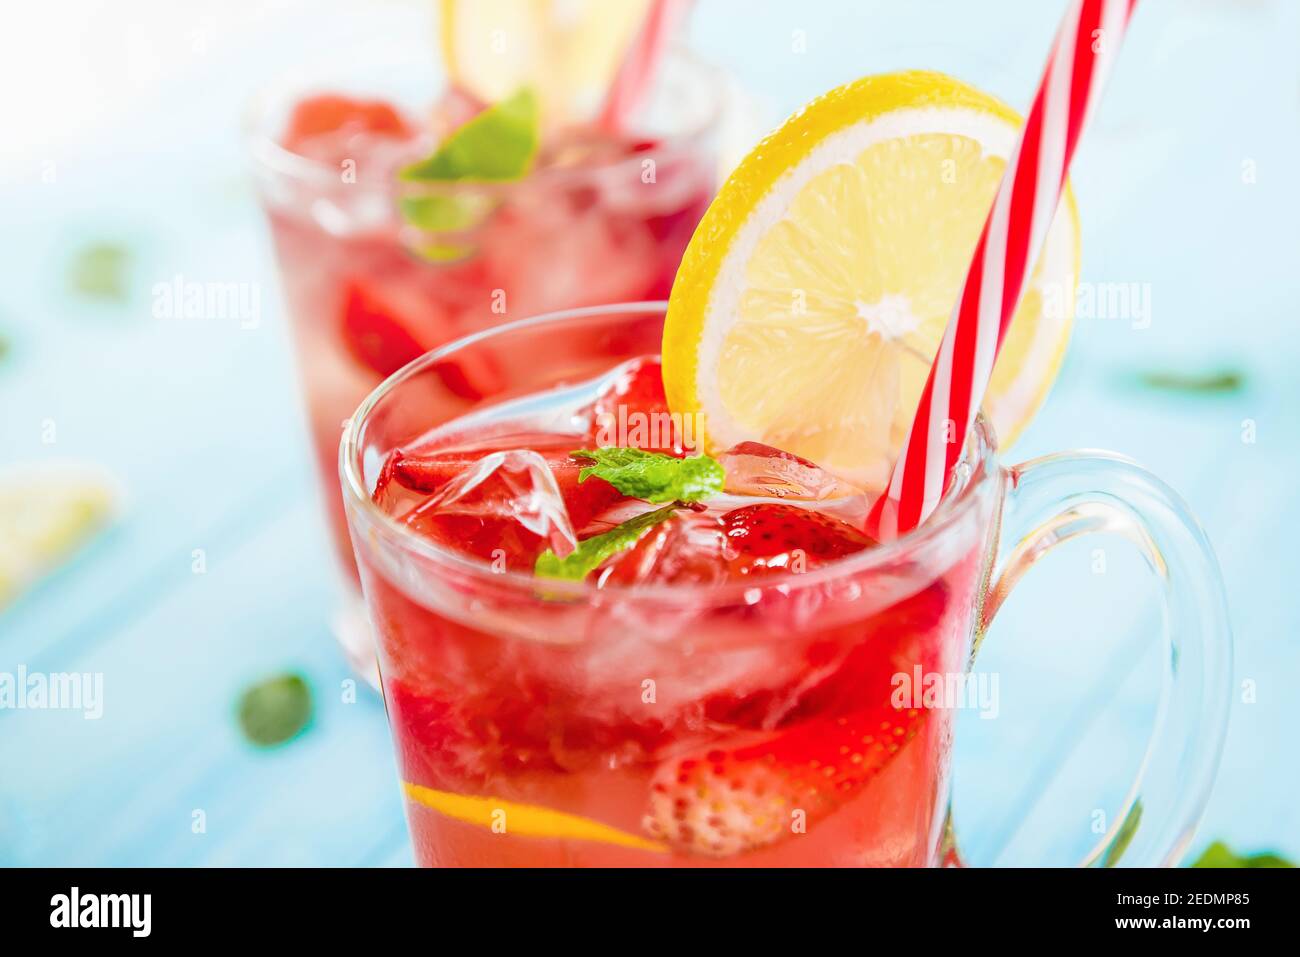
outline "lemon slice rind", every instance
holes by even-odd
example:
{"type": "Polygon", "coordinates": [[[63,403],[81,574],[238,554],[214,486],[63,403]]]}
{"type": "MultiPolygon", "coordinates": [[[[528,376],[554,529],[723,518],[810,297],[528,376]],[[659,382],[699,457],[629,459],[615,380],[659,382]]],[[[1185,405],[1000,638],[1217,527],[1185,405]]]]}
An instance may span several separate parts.
{"type": "MultiPolygon", "coordinates": [[[[750,290],[746,274],[761,242],[784,219],[810,183],[840,164],[851,164],[875,145],[925,136],[952,136],[977,143],[985,155],[1003,162],[1015,143],[1020,117],[996,99],[939,73],[912,72],[864,78],[814,101],[752,151],[723,186],[687,250],[672,293],[664,335],[665,388],[673,411],[704,414],[707,447],[714,452],[744,440],[765,441],[802,454],[798,434],[813,435],[825,422],[803,421],[796,433],[774,436],[739,420],[722,393],[723,346],[739,320],[742,298],[750,290]]],[[[1061,315],[1024,321],[1011,358],[999,363],[986,406],[1008,445],[1044,399],[1062,358],[1068,335],[1078,268],[1078,218],[1068,186],[1063,203],[1069,212],[1055,220],[1035,279],[1068,285],[1068,295],[1059,296],[1061,315]]],[[[947,317],[928,317],[923,356],[906,340],[890,343],[910,354],[906,394],[896,405],[890,443],[899,443],[921,382],[947,317]]],[[[852,456],[820,463],[871,486],[881,483],[895,449],[872,448],[855,461],[852,456]]],[[[970,248],[948,254],[950,262],[969,256],[970,248]]]]}

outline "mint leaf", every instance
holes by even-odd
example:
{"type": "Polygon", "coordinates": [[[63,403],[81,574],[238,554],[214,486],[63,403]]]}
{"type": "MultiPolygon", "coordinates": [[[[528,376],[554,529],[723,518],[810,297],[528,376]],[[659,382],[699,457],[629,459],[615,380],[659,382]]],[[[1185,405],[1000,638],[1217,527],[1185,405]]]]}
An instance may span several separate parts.
{"type": "MultiPolygon", "coordinates": [[[[433,234],[461,233],[471,230],[485,220],[495,206],[495,200],[488,196],[462,193],[402,197],[398,201],[404,220],[422,231],[433,234]]],[[[440,237],[431,242],[413,244],[408,248],[426,261],[437,263],[455,262],[475,253],[474,245],[447,237],[440,237]]]]}
{"type": "Polygon", "coordinates": [[[637,516],[622,523],[609,531],[584,540],[564,558],[560,558],[549,549],[537,557],[534,572],[537,577],[565,580],[581,581],[614,554],[632,548],[647,530],[657,525],[671,516],[678,506],[671,505],[637,516]]]}
{"type": "Polygon", "coordinates": [[[297,674],[286,674],[267,679],[246,689],[241,696],[238,706],[238,720],[245,737],[256,746],[269,747],[286,742],[303,730],[311,718],[313,707],[311,691],[305,680],[297,674]]]}
{"type": "Polygon", "coordinates": [[[1188,373],[1173,371],[1151,371],[1140,374],[1140,381],[1147,387],[1161,390],[1200,393],[1222,393],[1239,391],[1243,387],[1245,380],[1244,374],[1236,370],[1227,369],[1216,371],[1197,373],[1188,373]]]}
{"type": "Polygon", "coordinates": [[[1295,868],[1295,864],[1278,855],[1268,852],[1250,855],[1240,855],[1234,852],[1223,841],[1216,841],[1210,845],[1194,863],[1189,866],[1196,868],[1295,868]]]}
{"type": "Polygon", "coordinates": [[[573,456],[592,460],[597,464],[582,468],[579,474],[580,483],[593,475],[608,482],[623,494],[658,504],[677,501],[697,501],[718,493],[723,487],[725,472],[720,463],[705,454],[683,459],[661,453],[621,447],[606,447],[595,450],[579,450],[572,452],[573,456]]]}
{"type": "Polygon", "coordinates": [[[68,284],[73,292],[86,298],[115,302],[125,301],[128,297],[127,273],[130,265],[130,253],[123,245],[106,242],[99,242],[85,246],[76,252],[69,267],[68,284]]]}
{"type": "Polygon", "coordinates": [[[539,113],[536,95],[525,87],[510,97],[491,106],[471,119],[445,139],[431,157],[406,167],[399,173],[403,180],[415,182],[502,182],[520,179],[529,171],[535,158],[539,142],[539,113]]]}
{"type": "MultiPolygon", "coordinates": [[[[540,140],[540,121],[536,95],[528,87],[482,111],[444,139],[431,157],[400,170],[400,179],[419,184],[489,183],[510,182],[523,178],[533,166],[540,140]]],[[[459,190],[404,196],[398,201],[403,217],[411,225],[429,234],[467,232],[482,223],[497,205],[494,197],[482,192],[459,190]]],[[[454,261],[473,253],[473,247],[464,243],[439,240],[416,248],[417,255],[432,262],[454,261]]]]}
{"type": "Polygon", "coordinates": [[[467,258],[475,252],[475,247],[469,244],[457,243],[431,243],[412,247],[412,251],[421,258],[428,262],[435,263],[446,263],[455,262],[467,258]]]}
{"type": "Polygon", "coordinates": [[[404,197],[400,199],[400,206],[406,221],[428,232],[457,232],[472,228],[484,219],[495,203],[488,197],[465,194],[432,195],[404,197]]]}

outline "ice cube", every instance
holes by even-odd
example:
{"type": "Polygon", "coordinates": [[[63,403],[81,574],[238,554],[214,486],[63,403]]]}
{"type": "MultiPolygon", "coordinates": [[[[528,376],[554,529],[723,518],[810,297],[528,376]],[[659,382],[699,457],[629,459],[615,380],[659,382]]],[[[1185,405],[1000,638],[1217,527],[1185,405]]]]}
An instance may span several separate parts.
{"type": "Polygon", "coordinates": [[[635,547],[612,558],[598,573],[596,582],[599,587],[610,585],[669,584],[719,584],[729,579],[729,553],[724,528],[716,516],[706,513],[682,510],[653,528],[642,537],[635,547]]]}
{"type": "Polygon", "coordinates": [[[537,161],[539,167],[546,169],[578,168],[587,171],[607,166],[634,155],[639,144],[595,126],[574,126],[560,131],[542,146],[537,161]]]}
{"type": "Polygon", "coordinates": [[[734,446],[718,458],[726,473],[725,488],[728,493],[800,500],[817,501],[863,494],[862,490],[838,478],[807,459],[758,442],[747,441],[734,446]]]}
{"type": "Polygon", "coordinates": [[[483,233],[481,246],[493,287],[504,291],[509,316],[527,316],[554,310],[642,299],[657,279],[658,259],[655,240],[643,222],[631,217],[612,216],[598,205],[578,214],[563,190],[532,190],[516,197],[513,203],[502,208],[483,233]]]}
{"type": "Polygon", "coordinates": [[[566,556],[578,542],[556,479],[545,458],[535,451],[516,450],[492,452],[478,460],[405,515],[404,520],[412,527],[446,545],[517,570],[531,570],[532,564],[544,548],[566,556]]]}
{"type": "Polygon", "coordinates": [[[399,517],[408,509],[414,494],[417,505],[426,496],[440,492],[447,483],[475,467],[488,455],[499,452],[525,451],[539,454],[551,472],[562,499],[572,528],[581,534],[596,515],[626,498],[607,482],[594,476],[581,480],[581,471],[591,463],[574,457],[569,452],[584,445],[585,437],[556,433],[510,433],[428,452],[394,451],[385,463],[378,479],[374,495],[377,504],[399,517]]]}

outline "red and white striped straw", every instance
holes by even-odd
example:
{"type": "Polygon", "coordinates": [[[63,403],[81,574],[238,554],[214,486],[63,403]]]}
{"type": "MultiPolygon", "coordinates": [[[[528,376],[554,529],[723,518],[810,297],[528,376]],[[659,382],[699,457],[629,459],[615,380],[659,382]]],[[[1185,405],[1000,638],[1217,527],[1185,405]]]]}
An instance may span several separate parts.
{"type": "Polygon", "coordinates": [[[648,93],[667,48],[689,11],[691,0],[650,0],[646,16],[609,89],[598,118],[599,125],[611,130],[620,131],[648,93]]]}
{"type": "Polygon", "coordinates": [[[868,528],[879,540],[891,539],[918,526],[937,506],[982,401],[999,351],[1033,263],[1042,248],[1057,207],[1081,129],[1099,97],[1137,0],[1071,0],[1017,145],[1013,151],[928,378],[907,437],[884,494],[877,500],[868,519],[868,528]]]}

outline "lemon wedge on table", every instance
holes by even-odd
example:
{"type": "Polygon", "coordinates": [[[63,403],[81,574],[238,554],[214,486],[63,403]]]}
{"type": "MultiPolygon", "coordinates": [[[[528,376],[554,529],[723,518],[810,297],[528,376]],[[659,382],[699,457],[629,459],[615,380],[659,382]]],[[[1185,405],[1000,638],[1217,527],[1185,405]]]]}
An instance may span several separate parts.
{"type": "Polygon", "coordinates": [[[564,122],[590,115],[599,105],[648,11],[649,0],[441,0],[439,7],[439,38],[445,66],[451,82],[487,102],[497,102],[525,86],[538,92],[547,122],[564,122]]]}
{"type": "Polygon", "coordinates": [[[0,608],[4,607],[27,586],[65,560],[106,525],[117,510],[118,495],[115,486],[100,470],[92,466],[63,465],[59,466],[17,466],[0,471],[0,608]]]}
{"type": "MultiPolygon", "coordinates": [[[[707,447],[715,451],[750,439],[799,454],[871,488],[882,488],[908,427],[1022,121],[1003,103],[949,76],[916,71],[866,77],[815,99],[754,149],[723,185],[685,253],[670,299],[663,344],[663,375],[671,410],[702,415],[707,447]]],[[[1005,340],[984,403],[1004,446],[1013,440],[1043,401],[1068,344],[1079,258],[1079,225],[1069,187],[1005,340]]]]}

